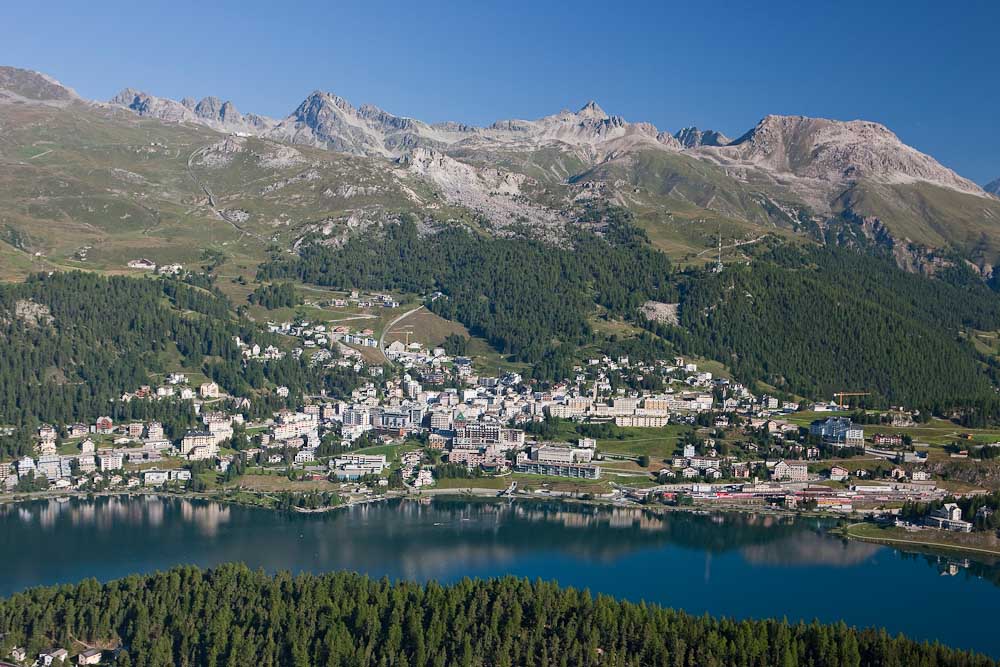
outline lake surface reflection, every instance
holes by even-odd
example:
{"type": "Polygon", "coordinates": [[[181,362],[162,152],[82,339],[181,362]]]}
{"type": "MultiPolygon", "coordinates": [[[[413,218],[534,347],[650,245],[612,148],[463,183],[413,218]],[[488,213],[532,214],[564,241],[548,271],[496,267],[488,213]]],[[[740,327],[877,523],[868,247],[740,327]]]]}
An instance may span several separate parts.
{"type": "Polygon", "coordinates": [[[34,502],[0,507],[0,596],[37,585],[72,582],[91,576],[103,580],[185,564],[205,566],[240,560],[257,569],[319,572],[346,569],[393,578],[450,581],[463,577],[516,576],[545,579],[637,601],[644,600],[699,613],[744,617],[781,617],[885,626],[891,631],[1000,655],[1000,638],[989,627],[1000,604],[1000,570],[994,562],[966,562],[904,553],[870,544],[844,541],[825,534],[828,523],[763,515],[670,513],[661,515],[630,508],[583,507],[537,501],[498,502],[439,498],[429,503],[391,501],[315,515],[288,514],[184,499],[145,497],[34,502]]]}

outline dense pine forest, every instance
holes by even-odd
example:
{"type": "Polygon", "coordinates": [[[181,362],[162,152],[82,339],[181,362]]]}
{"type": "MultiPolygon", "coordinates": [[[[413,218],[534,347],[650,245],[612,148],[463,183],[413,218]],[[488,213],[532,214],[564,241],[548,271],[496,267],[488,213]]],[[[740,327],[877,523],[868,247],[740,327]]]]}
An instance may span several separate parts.
{"type": "Polygon", "coordinates": [[[846,249],[780,247],[758,258],[748,266],[729,266],[723,273],[697,272],[683,276],[678,283],[680,295],[680,327],[662,327],[658,330],[681,349],[724,361],[742,380],[760,379],[780,389],[811,397],[827,397],[846,388],[872,392],[871,402],[882,405],[903,404],[943,413],[955,408],[977,407],[992,410],[997,363],[979,354],[959,332],[1000,329],[1000,298],[978,280],[964,280],[962,274],[931,279],[901,271],[886,260],[846,249]]]}
{"type": "Polygon", "coordinates": [[[228,304],[218,295],[174,281],[133,279],[120,277],[106,278],[80,272],[33,276],[21,284],[0,285],[0,423],[19,424],[36,419],[61,423],[94,418],[109,411],[111,401],[126,391],[133,391],[150,382],[150,373],[163,371],[162,358],[174,353],[185,365],[198,367],[205,358],[229,358],[236,352],[233,336],[254,336],[251,327],[230,320],[228,304]]]}
{"type": "Polygon", "coordinates": [[[884,667],[985,667],[997,664],[986,657],[887,635],[884,631],[851,629],[845,625],[795,624],[775,620],[745,621],[699,617],[650,605],[622,602],[553,584],[510,578],[483,581],[466,579],[449,586],[375,580],[353,573],[290,576],[287,572],[272,577],[240,565],[225,565],[211,571],[188,567],[148,576],[133,576],[104,585],[91,580],[76,585],[33,589],[0,602],[0,636],[5,650],[14,645],[27,646],[31,655],[55,645],[81,650],[83,643],[119,649],[116,664],[137,667],[167,667],[245,665],[296,667],[353,665],[402,666],[636,666],[849,667],[862,665],[884,667]]]}
{"type": "MultiPolygon", "coordinates": [[[[171,279],[104,277],[80,271],[33,275],[24,283],[0,285],[0,424],[16,425],[28,433],[40,422],[63,424],[79,421],[90,422],[104,414],[116,419],[154,419],[163,422],[171,437],[194,423],[194,412],[187,401],[120,401],[121,395],[154,383],[154,375],[181,367],[200,371],[217,381],[230,395],[254,398],[251,410],[263,414],[299,400],[303,393],[327,389],[336,395],[354,386],[353,373],[312,368],[306,360],[287,356],[282,360],[244,362],[234,338],[267,345],[278,341],[249,320],[236,318],[228,300],[216,290],[171,279]],[[290,396],[282,399],[267,389],[279,385],[290,387],[290,396]]],[[[0,456],[15,456],[26,452],[27,438],[0,439],[0,456]]]]}

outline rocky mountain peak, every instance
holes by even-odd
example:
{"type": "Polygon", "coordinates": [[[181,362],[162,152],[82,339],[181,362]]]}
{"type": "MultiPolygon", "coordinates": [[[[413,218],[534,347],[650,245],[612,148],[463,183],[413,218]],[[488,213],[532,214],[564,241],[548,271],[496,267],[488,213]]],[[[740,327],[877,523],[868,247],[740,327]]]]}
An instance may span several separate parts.
{"type": "Polygon", "coordinates": [[[594,101],[590,99],[577,113],[577,115],[583,118],[598,120],[603,120],[609,118],[608,114],[594,101]]]}
{"type": "Polygon", "coordinates": [[[866,180],[887,184],[901,184],[921,181],[980,196],[984,194],[979,186],[961,177],[932,158],[903,143],[895,134],[882,124],[863,120],[841,121],[811,117],[768,115],[748,132],[728,145],[716,148],[704,154],[717,156],[724,163],[751,166],[774,172],[834,183],[852,182],[866,180]]]}
{"type": "Polygon", "coordinates": [[[109,101],[110,104],[124,107],[132,111],[141,117],[148,117],[167,122],[181,122],[195,120],[195,115],[191,110],[179,102],[165,98],[160,98],[132,88],[125,88],[109,101]]]}
{"type": "Polygon", "coordinates": [[[13,101],[56,104],[64,104],[80,99],[75,91],[47,75],[31,70],[5,66],[0,66],[0,101],[13,101]]]}
{"type": "Polygon", "coordinates": [[[997,178],[984,186],[984,190],[989,193],[1000,197],[1000,178],[997,178]]]}
{"type": "Polygon", "coordinates": [[[193,109],[195,115],[201,118],[216,120],[221,119],[221,115],[223,103],[219,98],[212,96],[204,98],[197,103],[193,109]]]}
{"type": "Polygon", "coordinates": [[[712,130],[702,130],[693,126],[684,128],[676,132],[673,136],[684,148],[696,148],[702,146],[723,146],[729,144],[731,141],[727,136],[720,132],[712,130]]]}

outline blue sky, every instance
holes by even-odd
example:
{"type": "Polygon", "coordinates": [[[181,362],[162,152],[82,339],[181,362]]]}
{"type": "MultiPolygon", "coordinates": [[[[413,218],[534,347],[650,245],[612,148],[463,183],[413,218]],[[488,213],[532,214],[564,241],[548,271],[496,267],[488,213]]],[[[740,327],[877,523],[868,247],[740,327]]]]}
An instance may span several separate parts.
{"type": "Polygon", "coordinates": [[[340,4],[332,2],[149,2],[93,2],[6,3],[0,14],[0,63],[46,71],[87,97],[105,99],[127,85],[168,97],[216,95],[233,101],[242,110],[284,117],[314,88],[336,92],[356,104],[373,103],[391,112],[431,121],[450,120],[481,124],[508,117],[533,118],[596,99],[606,111],[673,131],[688,124],[739,135],[769,113],[883,121],[903,139],[979,183],[1000,176],[1000,133],[994,131],[1000,108],[1000,2],[873,1],[732,3],[722,2],[430,2],[340,4]]]}

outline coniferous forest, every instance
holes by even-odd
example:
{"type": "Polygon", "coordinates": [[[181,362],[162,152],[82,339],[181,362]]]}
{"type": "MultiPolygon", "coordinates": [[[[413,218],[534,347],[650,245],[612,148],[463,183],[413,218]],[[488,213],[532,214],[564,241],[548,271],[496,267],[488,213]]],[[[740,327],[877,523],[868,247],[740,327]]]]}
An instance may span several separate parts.
{"type": "Polygon", "coordinates": [[[884,631],[852,629],[845,625],[793,624],[778,620],[744,621],[698,617],[652,605],[627,603],[552,584],[513,578],[474,581],[466,579],[449,586],[375,580],[352,573],[292,576],[286,572],[272,577],[241,565],[226,565],[210,571],[187,567],[147,576],[133,576],[103,585],[91,579],[76,585],[32,589],[0,602],[0,636],[5,647],[18,643],[35,653],[55,645],[72,646],[78,641],[119,650],[115,664],[136,667],[220,667],[226,665],[301,667],[372,665],[388,667],[638,666],[707,667],[853,667],[986,667],[997,664],[987,657],[887,635],[884,631]]]}
{"type": "MultiPolygon", "coordinates": [[[[172,279],[105,277],[80,271],[33,275],[23,283],[0,285],[0,424],[14,424],[28,434],[40,423],[67,424],[76,421],[91,422],[103,414],[116,419],[160,420],[172,437],[194,424],[195,415],[188,401],[121,401],[122,394],[152,383],[155,375],[168,371],[167,362],[203,372],[235,397],[253,397],[251,415],[270,414],[274,409],[297,404],[303,392],[325,389],[336,395],[355,386],[354,372],[310,366],[307,360],[289,355],[280,360],[244,362],[236,338],[248,343],[278,344],[278,339],[247,319],[237,318],[228,299],[216,290],[172,279]],[[289,387],[289,397],[281,398],[269,389],[279,385],[289,387]]],[[[26,437],[0,439],[0,455],[8,458],[25,454],[31,449],[26,437]]]]}
{"type": "Polygon", "coordinates": [[[944,415],[957,410],[974,423],[1000,418],[1000,405],[993,390],[1000,375],[996,359],[977,350],[968,339],[968,332],[1000,330],[1000,301],[995,293],[960,264],[932,278],[901,271],[889,257],[848,248],[779,246],[760,253],[746,265],[734,262],[718,273],[698,267],[679,271],[623,213],[614,216],[601,234],[578,230],[569,248],[552,247],[532,240],[486,237],[455,228],[422,237],[413,222],[387,226],[383,233],[354,238],[341,248],[307,244],[297,259],[278,258],[260,269],[261,279],[292,279],[341,288],[386,289],[429,295],[427,307],[444,317],[460,321],[513,359],[530,363],[538,379],[566,378],[584,346],[595,346],[609,353],[630,353],[623,341],[602,339],[592,329],[593,318],[603,313],[648,329],[656,337],[643,340],[633,354],[654,350],[661,358],[671,353],[703,356],[724,362],[742,382],[762,381],[782,392],[821,399],[846,388],[870,392],[872,405],[902,404],[944,415]],[[679,304],[677,325],[646,321],[637,310],[647,300],[679,304]]]}

